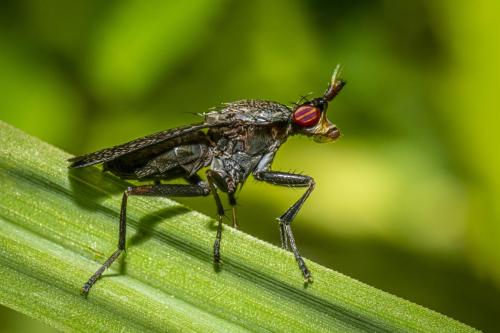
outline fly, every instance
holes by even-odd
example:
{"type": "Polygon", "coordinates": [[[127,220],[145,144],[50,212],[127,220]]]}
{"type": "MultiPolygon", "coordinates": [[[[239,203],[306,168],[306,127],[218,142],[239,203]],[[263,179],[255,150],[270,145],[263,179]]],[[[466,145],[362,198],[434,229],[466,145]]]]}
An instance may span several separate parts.
{"type": "Polygon", "coordinates": [[[341,67],[337,66],[326,91],[322,97],[299,102],[291,107],[275,102],[262,100],[243,100],[225,104],[202,115],[203,122],[160,132],[131,141],[127,143],[69,159],[71,168],[80,168],[102,163],[104,169],[124,179],[132,179],[146,182],[145,185],[129,187],[124,191],[120,210],[118,245],[116,250],[88,280],[82,288],[82,294],[86,295],[105,270],[116,260],[125,249],[126,237],[126,209],[129,196],[187,197],[212,195],[216,203],[218,222],[213,251],[213,257],[216,264],[220,264],[220,245],[222,237],[222,222],[224,210],[218,191],[226,193],[232,210],[232,226],[237,228],[235,191],[243,184],[250,174],[257,180],[281,186],[306,188],[305,193],[278,219],[282,248],[292,252],[306,282],[312,281],[312,276],[297,248],[290,224],[315,187],[314,179],[306,175],[271,170],[271,165],[277,151],[289,136],[299,134],[311,137],[319,143],[334,141],[340,136],[340,130],[326,118],[328,104],[341,90],[346,82],[338,77],[341,67]],[[162,180],[185,179],[188,184],[163,184],[162,180]],[[207,167],[204,181],[198,174],[201,169],[207,167]]]}

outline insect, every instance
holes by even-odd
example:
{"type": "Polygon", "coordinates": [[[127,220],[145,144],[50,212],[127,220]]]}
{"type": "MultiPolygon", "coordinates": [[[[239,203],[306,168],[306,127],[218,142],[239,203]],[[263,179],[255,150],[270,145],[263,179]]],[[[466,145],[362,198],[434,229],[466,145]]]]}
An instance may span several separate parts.
{"type": "Polygon", "coordinates": [[[299,134],[311,137],[318,142],[330,142],[340,137],[340,130],[326,118],[328,104],[341,90],[346,82],[338,77],[341,67],[337,66],[326,91],[322,97],[301,101],[290,107],[275,102],[260,100],[243,100],[225,104],[201,115],[204,120],[199,123],[163,131],[131,141],[127,143],[69,159],[71,168],[80,168],[102,163],[104,169],[124,179],[144,181],[144,185],[129,187],[124,191],[120,210],[118,245],[116,250],[88,280],[82,288],[82,294],[86,295],[101,275],[124,252],[126,240],[126,210],[129,196],[189,197],[212,195],[216,203],[218,222],[213,251],[214,263],[220,263],[220,249],[224,209],[218,191],[226,193],[232,210],[232,225],[237,229],[236,206],[237,202],[235,194],[251,173],[256,180],[280,186],[305,188],[305,193],[278,219],[282,248],[292,251],[306,282],[312,281],[312,276],[298,250],[290,224],[315,187],[314,179],[306,175],[271,170],[271,165],[277,151],[289,136],[299,134]],[[187,184],[163,184],[161,181],[184,178],[187,184]],[[200,176],[199,170],[206,168],[204,181],[200,176]]]}

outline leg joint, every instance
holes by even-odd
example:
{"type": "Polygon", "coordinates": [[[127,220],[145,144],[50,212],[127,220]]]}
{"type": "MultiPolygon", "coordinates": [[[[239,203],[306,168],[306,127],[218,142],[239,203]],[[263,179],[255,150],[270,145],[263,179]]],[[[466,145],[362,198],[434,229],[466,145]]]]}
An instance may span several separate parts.
{"type": "Polygon", "coordinates": [[[262,181],[264,180],[263,178],[263,174],[264,172],[262,171],[258,171],[260,172],[255,172],[253,175],[256,180],[262,181]]]}
{"type": "Polygon", "coordinates": [[[279,222],[280,226],[287,227],[285,226],[289,226],[291,225],[291,221],[290,220],[283,217],[283,216],[278,218],[277,218],[279,222]]]}
{"type": "Polygon", "coordinates": [[[202,191],[202,195],[204,196],[208,196],[211,192],[211,189],[209,185],[205,183],[201,184],[200,183],[200,187],[202,191]]]}

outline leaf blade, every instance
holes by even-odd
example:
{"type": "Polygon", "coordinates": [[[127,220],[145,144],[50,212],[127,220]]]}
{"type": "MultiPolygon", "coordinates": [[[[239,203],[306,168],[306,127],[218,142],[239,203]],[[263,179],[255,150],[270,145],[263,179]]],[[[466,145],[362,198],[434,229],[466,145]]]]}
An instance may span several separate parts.
{"type": "Polygon", "coordinates": [[[316,281],[306,289],[291,254],[230,228],[224,228],[222,251],[224,265],[218,273],[213,269],[211,255],[212,240],[215,230],[211,219],[166,199],[133,197],[128,212],[129,232],[127,257],[120,264],[115,263],[105,277],[98,282],[86,300],[79,293],[79,288],[116,246],[120,193],[127,184],[92,167],[67,173],[66,160],[70,155],[0,122],[0,181],[4,188],[0,193],[0,276],[5,283],[0,288],[0,302],[61,329],[88,331],[90,318],[95,330],[160,331],[295,331],[299,332],[396,331],[435,331],[466,332],[475,330],[454,320],[371,287],[311,262],[309,264],[316,281]],[[38,295],[42,289],[47,291],[34,302],[26,302],[30,295],[38,295]],[[65,316],[55,316],[51,308],[66,312],[65,316]]]}

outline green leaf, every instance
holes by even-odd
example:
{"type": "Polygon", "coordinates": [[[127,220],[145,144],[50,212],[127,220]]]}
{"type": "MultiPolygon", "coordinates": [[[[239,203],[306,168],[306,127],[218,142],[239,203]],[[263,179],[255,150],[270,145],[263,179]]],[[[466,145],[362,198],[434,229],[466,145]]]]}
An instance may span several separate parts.
{"type": "Polygon", "coordinates": [[[101,98],[107,99],[114,98],[121,100],[125,98],[134,99],[140,98],[150,90],[155,81],[172,72],[177,64],[202,42],[205,36],[210,30],[210,22],[223,7],[223,3],[219,1],[196,0],[192,1],[141,1],[133,0],[113,3],[113,10],[103,15],[103,20],[97,25],[91,45],[91,51],[87,60],[86,67],[92,86],[101,98]]]}
{"type": "Polygon", "coordinates": [[[452,319],[369,286],[309,261],[316,282],[306,287],[292,255],[276,247],[228,227],[224,228],[222,248],[223,266],[219,271],[214,269],[211,256],[215,232],[213,220],[167,199],[134,197],[130,199],[128,214],[129,227],[127,256],[113,266],[94,287],[87,298],[80,295],[81,286],[115,248],[121,195],[126,183],[93,167],[68,172],[66,160],[70,155],[0,122],[0,271],[0,303],[61,329],[75,331],[180,331],[219,332],[259,331],[301,332],[396,331],[447,332],[471,332],[475,330],[452,319]]]}

